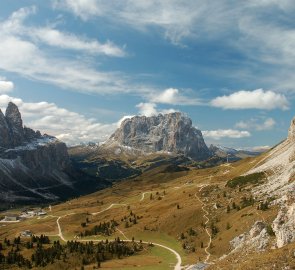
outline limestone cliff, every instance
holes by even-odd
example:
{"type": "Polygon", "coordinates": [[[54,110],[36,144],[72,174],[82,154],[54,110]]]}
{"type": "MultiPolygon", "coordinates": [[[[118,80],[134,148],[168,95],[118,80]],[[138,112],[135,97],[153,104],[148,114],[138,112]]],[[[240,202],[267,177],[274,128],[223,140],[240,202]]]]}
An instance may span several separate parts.
{"type": "Polygon", "coordinates": [[[129,147],[149,153],[161,151],[174,153],[178,154],[182,154],[195,160],[202,160],[206,159],[210,156],[210,152],[204,141],[201,131],[192,126],[192,122],[191,119],[179,112],[176,112],[163,115],[153,116],[152,117],[138,116],[126,119],[122,122],[120,127],[115,132],[106,143],[106,145],[110,145],[115,142],[121,145],[129,147]]]}

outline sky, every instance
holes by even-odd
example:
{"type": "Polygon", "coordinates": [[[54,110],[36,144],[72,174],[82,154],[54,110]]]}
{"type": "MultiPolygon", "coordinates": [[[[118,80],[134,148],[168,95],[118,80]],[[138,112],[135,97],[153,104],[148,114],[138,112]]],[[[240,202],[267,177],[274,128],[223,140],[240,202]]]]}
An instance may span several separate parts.
{"type": "Polygon", "coordinates": [[[194,126],[201,130],[208,145],[212,144],[238,148],[251,148],[275,145],[286,137],[290,122],[294,116],[295,72],[295,2],[291,0],[250,0],[246,1],[218,0],[207,1],[199,0],[55,0],[42,1],[34,0],[0,0],[0,106],[4,112],[9,100],[19,105],[25,125],[56,137],[70,145],[86,142],[103,142],[111,135],[125,117],[137,115],[149,116],[177,111],[187,114],[192,120],[194,126]]]}

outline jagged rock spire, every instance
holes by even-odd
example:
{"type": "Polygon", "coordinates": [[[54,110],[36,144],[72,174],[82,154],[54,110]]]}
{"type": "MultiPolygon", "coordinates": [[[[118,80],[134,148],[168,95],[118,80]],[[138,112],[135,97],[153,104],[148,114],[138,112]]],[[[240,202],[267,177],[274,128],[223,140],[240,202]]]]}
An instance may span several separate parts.
{"type": "Polygon", "coordinates": [[[11,144],[11,140],[9,128],[5,117],[1,109],[0,110],[0,147],[9,148],[11,144]]]}
{"type": "Polygon", "coordinates": [[[23,123],[21,115],[17,106],[14,103],[10,102],[9,103],[4,116],[4,115],[0,108],[0,147],[7,148],[13,148],[17,146],[23,145],[24,143],[29,142],[35,139],[41,138],[41,135],[39,131],[37,132],[27,127],[23,127],[23,123]]]}
{"type": "Polygon", "coordinates": [[[291,122],[288,133],[288,139],[291,140],[295,140],[295,116],[291,121],[291,122]]]}
{"type": "Polygon", "coordinates": [[[13,146],[16,146],[22,144],[24,140],[24,135],[23,124],[22,120],[21,115],[18,108],[13,102],[9,102],[8,106],[6,110],[5,117],[10,130],[10,133],[12,141],[13,146]]]}

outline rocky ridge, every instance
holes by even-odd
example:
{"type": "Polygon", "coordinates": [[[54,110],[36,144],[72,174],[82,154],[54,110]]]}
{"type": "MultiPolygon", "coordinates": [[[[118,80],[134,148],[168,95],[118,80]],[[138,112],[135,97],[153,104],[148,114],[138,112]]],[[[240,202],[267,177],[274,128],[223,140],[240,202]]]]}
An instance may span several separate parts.
{"type": "Polygon", "coordinates": [[[83,193],[83,190],[95,190],[97,186],[96,180],[84,177],[85,183],[80,182],[81,173],[72,166],[68,153],[66,145],[53,136],[45,135],[41,135],[40,131],[35,131],[27,127],[23,127],[23,122],[18,107],[10,101],[7,107],[5,115],[0,110],[0,201],[7,202],[30,201],[57,200],[83,193]],[[90,186],[85,186],[87,182],[90,186]]]}
{"type": "MultiPolygon", "coordinates": [[[[271,244],[276,248],[280,248],[290,243],[295,241],[295,183],[294,178],[295,158],[295,117],[291,122],[287,139],[268,152],[264,159],[246,174],[250,174],[260,172],[265,172],[267,176],[267,180],[265,183],[254,188],[252,192],[255,197],[261,200],[271,199],[271,204],[276,205],[280,208],[277,216],[272,222],[271,227],[275,235],[275,242],[271,244]]],[[[258,226],[260,229],[258,234],[254,236],[249,232],[241,235],[242,236],[235,238],[231,243],[235,251],[239,247],[244,247],[246,242],[249,248],[255,248],[259,250],[263,249],[269,240],[266,235],[264,228],[258,226]]]]}
{"type": "Polygon", "coordinates": [[[204,141],[201,131],[192,126],[192,120],[180,112],[171,113],[162,115],[148,117],[144,116],[137,116],[130,118],[124,120],[121,125],[104,145],[107,147],[117,146],[122,146],[138,150],[145,153],[164,152],[176,154],[181,154],[194,160],[206,160],[211,154],[204,141]]]}

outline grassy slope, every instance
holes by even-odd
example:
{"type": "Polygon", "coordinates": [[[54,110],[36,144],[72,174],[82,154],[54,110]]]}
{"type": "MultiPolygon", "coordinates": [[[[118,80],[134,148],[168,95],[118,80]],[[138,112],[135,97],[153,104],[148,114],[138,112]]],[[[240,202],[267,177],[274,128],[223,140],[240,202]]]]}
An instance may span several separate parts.
{"type": "MultiPolygon", "coordinates": [[[[203,248],[201,248],[201,242],[205,248],[209,240],[202,225],[205,221],[201,203],[196,199],[195,195],[199,196],[205,204],[205,209],[210,212],[208,227],[213,222],[219,231],[213,240],[210,250],[212,254],[211,259],[216,259],[229,251],[229,241],[236,236],[249,229],[256,220],[264,219],[270,223],[277,213],[277,209],[273,208],[267,211],[260,211],[256,209],[258,202],[239,211],[232,209],[227,213],[226,208],[234,202],[239,206],[242,196],[250,196],[251,185],[243,187],[241,191],[237,188],[230,188],[225,186],[227,181],[244,173],[261,161],[268,154],[264,154],[258,157],[250,158],[228,165],[222,165],[214,168],[170,173],[163,173],[166,167],[159,167],[145,172],[137,178],[117,183],[113,187],[54,206],[50,214],[59,216],[71,213],[75,214],[62,218],[60,222],[65,238],[71,239],[80,232],[84,230],[80,225],[88,217],[90,221],[88,229],[102,222],[114,219],[120,223],[119,228],[127,237],[164,244],[176,250],[182,256],[183,264],[190,264],[205,259],[206,255],[203,248]],[[127,228],[121,219],[129,214],[130,210],[142,217],[138,223],[127,228]],[[112,208],[95,216],[90,215],[90,213],[101,211],[113,203],[127,204],[112,208]],[[196,248],[194,252],[182,248],[183,244],[196,248]],[[191,228],[196,232],[196,236],[191,236],[186,232],[191,228]],[[140,201],[142,192],[150,192],[145,195],[144,200],[140,201]],[[204,184],[210,184],[200,192],[200,186],[204,184]],[[219,209],[214,207],[214,203],[218,203],[219,209]],[[185,239],[179,239],[183,232],[185,239]],[[153,199],[149,200],[152,192],[153,199]]],[[[155,247],[145,253],[132,257],[103,263],[103,269],[133,269],[140,265],[144,269],[167,269],[167,264],[176,262],[174,255],[165,250],[155,247]]],[[[39,220],[35,218],[16,224],[10,224],[4,227],[0,227],[0,241],[5,237],[13,237],[18,235],[21,230],[30,229],[36,234],[45,233],[50,235],[57,234],[56,218],[50,218],[39,220]]],[[[224,260],[220,265],[225,267],[233,264],[230,259],[228,263],[224,260]]],[[[119,236],[123,240],[124,236],[117,232],[109,238],[119,236]]],[[[248,257],[249,262],[256,257],[248,257]]]]}

